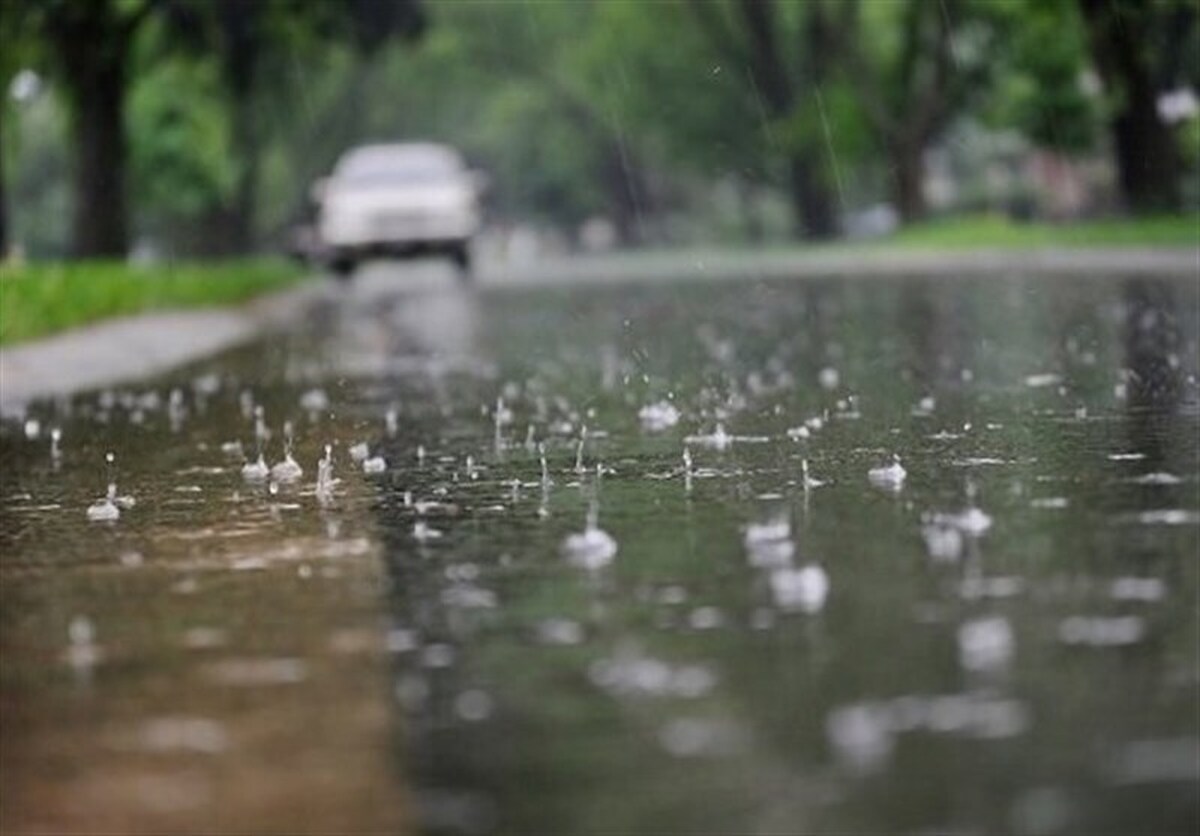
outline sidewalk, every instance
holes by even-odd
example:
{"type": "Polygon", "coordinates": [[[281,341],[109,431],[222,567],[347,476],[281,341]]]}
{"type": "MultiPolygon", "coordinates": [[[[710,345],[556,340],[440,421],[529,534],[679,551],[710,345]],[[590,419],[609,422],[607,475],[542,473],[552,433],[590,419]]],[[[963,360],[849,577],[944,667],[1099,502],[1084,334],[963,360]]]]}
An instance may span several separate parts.
{"type": "Polygon", "coordinates": [[[0,350],[0,416],[20,414],[28,402],[36,398],[66,395],[72,392],[150,376],[206,356],[293,321],[304,310],[327,293],[328,285],[315,280],[280,292],[259,297],[240,307],[155,312],[109,320],[0,350]]]}

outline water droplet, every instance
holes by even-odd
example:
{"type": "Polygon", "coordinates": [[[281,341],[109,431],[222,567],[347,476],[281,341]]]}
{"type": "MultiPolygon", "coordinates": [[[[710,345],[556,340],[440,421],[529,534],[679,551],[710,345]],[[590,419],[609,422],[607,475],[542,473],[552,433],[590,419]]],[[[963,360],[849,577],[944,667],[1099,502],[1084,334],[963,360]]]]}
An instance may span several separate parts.
{"type": "Polygon", "coordinates": [[[1013,631],[1007,619],[996,616],[975,619],[963,623],[958,631],[959,660],[965,669],[978,672],[1006,668],[1013,655],[1015,642],[1013,631]]]}
{"type": "Polygon", "coordinates": [[[491,716],[493,709],[493,700],[487,693],[481,690],[473,689],[461,693],[455,699],[454,705],[455,713],[463,720],[469,722],[480,722],[491,716]]]}
{"type": "Polygon", "coordinates": [[[907,476],[907,472],[902,465],[898,455],[894,455],[890,465],[872,468],[868,472],[868,479],[873,486],[895,492],[899,491],[903,486],[907,476]]]}

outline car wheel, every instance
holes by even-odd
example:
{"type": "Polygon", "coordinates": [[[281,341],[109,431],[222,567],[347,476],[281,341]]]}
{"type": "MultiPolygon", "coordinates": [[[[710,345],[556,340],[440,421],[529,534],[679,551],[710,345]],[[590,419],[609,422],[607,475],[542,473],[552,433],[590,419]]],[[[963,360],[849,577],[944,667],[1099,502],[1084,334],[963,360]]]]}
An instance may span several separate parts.
{"type": "Polygon", "coordinates": [[[470,252],[468,245],[464,242],[456,245],[450,250],[450,257],[458,271],[460,280],[465,281],[471,281],[473,277],[470,252]]]}
{"type": "Polygon", "coordinates": [[[356,267],[356,262],[353,258],[346,256],[338,256],[330,263],[330,268],[335,278],[341,281],[347,281],[352,278],[356,267]]]}

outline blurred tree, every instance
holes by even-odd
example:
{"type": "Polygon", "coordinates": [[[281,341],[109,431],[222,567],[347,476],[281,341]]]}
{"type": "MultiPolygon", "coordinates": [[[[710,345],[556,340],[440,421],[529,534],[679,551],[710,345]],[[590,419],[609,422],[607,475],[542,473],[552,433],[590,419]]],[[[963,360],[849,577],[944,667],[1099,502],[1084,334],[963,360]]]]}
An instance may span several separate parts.
{"type": "Polygon", "coordinates": [[[0,3],[0,262],[9,251],[10,228],[9,224],[5,150],[7,143],[5,133],[11,101],[11,87],[16,74],[31,60],[33,44],[30,38],[32,27],[32,8],[22,3],[0,3]]]}
{"type": "Polygon", "coordinates": [[[420,0],[350,0],[338,3],[314,3],[303,0],[174,0],[175,31],[217,58],[220,82],[228,102],[229,149],[234,161],[234,187],[210,217],[210,249],[235,253],[248,252],[256,243],[257,199],[265,134],[264,96],[297,94],[291,62],[297,50],[312,44],[348,43],[355,52],[368,58],[393,36],[411,40],[424,32],[425,18],[420,0]]]}
{"type": "Polygon", "coordinates": [[[689,7],[682,1],[641,6],[625,3],[601,4],[582,44],[571,52],[571,66],[595,108],[621,127],[626,148],[633,147],[638,158],[652,159],[673,178],[688,173],[699,176],[703,182],[730,181],[743,199],[744,231],[752,238],[762,233],[750,201],[751,185],[770,185],[786,178],[786,166],[778,165],[782,156],[775,126],[748,92],[744,69],[729,64],[697,24],[689,7]],[[663,49],[663,32],[671,32],[671,49],[663,49]]]}
{"type": "Polygon", "coordinates": [[[75,197],[72,225],[72,251],[78,257],[108,257],[125,255],[129,241],[126,173],[127,147],[124,123],[130,53],[134,37],[149,16],[161,5],[153,0],[7,0],[19,8],[23,7],[51,53],[50,68],[62,86],[71,114],[71,135],[74,159],[75,197]]]}
{"type": "MultiPolygon", "coordinates": [[[[370,53],[392,36],[416,36],[424,24],[419,0],[347,0],[337,3],[312,3],[293,0],[4,0],[5,14],[0,23],[6,33],[17,18],[47,46],[48,66],[63,91],[71,116],[75,202],[72,225],[72,251],[77,257],[124,256],[129,244],[128,151],[127,109],[135,69],[143,73],[183,50],[202,60],[204,54],[215,56],[229,108],[230,151],[234,173],[233,187],[219,192],[222,202],[216,211],[222,222],[214,225],[211,249],[245,251],[253,241],[255,202],[264,127],[260,109],[265,87],[291,93],[277,69],[287,61],[278,57],[300,41],[348,41],[361,52],[370,53]],[[135,68],[135,42],[150,20],[160,22],[157,52],[135,68]]],[[[1,71],[11,60],[6,49],[1,71]]]]}
{"type": "Polygon", "coordinates": [[[226,250],[223,240],[225,228],[223,207],[233,200],[239,163],[230,146],[229,111],[216,60],[212,57],[162,53],[165,26],[157,20],[149,26],[134,62],[148,70],[137,73],[130,95],[127,129],[129,133],[133,219],[137,232],[169,252],[200,256],[226,250]]]}
{"type": "Polygon", "coordinates": [[[1140,0],[1079,0],[1095,67],[1112,101],[1111,127],[1119,182],[1128,208],[1135,212],[1173,211],[1180,207],[1180,163],[1173,136],[1158,111],[1158,94],[1183,80],[1177,77],[1185,61],[1180,48],[1190,40],[1188,33],[1198,25],[1195,4],[1186,0],[1165,0],[1151,3],[1140,0]]]}
{"type": "Polygon", "coordinates": [[[1015,127],[1037,145],[1060,153],[1075,154],[1091,151],[1095,146],[1100,115],[1096,96],[1086,88],[1085,77],[1090,63],[1085,32],[1076,0],[1025,0],[1002,8],[1008,15],[1005,43],[998,55],[997,82],[990,121],[1000,127],[1015,127]]]}
{"type": "Polygon", "coordinates": [[[990,84],[1003,6],[983,0],[940,0],[936,3],[913,0],[889,3],[866,3],[856,0],[840,4],[837,14],[830,16],[825,36],[836,43],[843,60],[840,65],[855,85],[857,102],[888,157],[892,183],[892,199],[903,223],[920,219],[926,211],[923,189],[925,152],[952,121],[980,99],[990,84]]]}
{"type": "Polygon", "coordinates": [[[773,137],[786,159],[787,185],[802,236],[817,239],[831,237],[838,232],[838,223],[833,190],[834,173],[823,163],[826,122],[820,98],[822,88],[832,82],[836,46],[830,35],[836,5],[820,0],[780,7],[772,0],[735,0],[730,4],[693,0],[689,4],[695,21],[707,37],[716,54],[734,68],[733,77],[743,84],[742,97],[759,105],[761,122],[773,123],[773,137]]]}
{"type": "MultiPolygon", "coordinates": [[[[424,99],[399,118],[408,130],[420,129],[454,144],[463,144],[499,171],[495,200],[501,210],[521,209],[572,233],[579,224],[593,214],[606,214],[613,222],[620,242],[632,245],[646,240],[656,201],[642,145],[631,136],[625,121],[626,111],[606,95],[611,79],[580,60],[581,54],[596,52],[598,16],[613,4],[581,3],[554,4],[524,2],[501,4],[439,3],[436,23],[440,36],[407,72],[439,78],[444,86],[424,90],[424,99]],[[434,116],[426,126],[420,125],[422,110],[434,116]]],[[[626,50],[599,48],[609,69],[622,61],[626,50]]]]}

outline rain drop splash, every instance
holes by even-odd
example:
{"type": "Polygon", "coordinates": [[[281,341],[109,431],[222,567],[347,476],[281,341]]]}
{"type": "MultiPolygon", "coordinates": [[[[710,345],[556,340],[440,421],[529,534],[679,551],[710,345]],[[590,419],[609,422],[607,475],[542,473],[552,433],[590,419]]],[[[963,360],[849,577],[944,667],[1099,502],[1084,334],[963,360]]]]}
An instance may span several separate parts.
{"type": "Polygon", "coordinates": [[[1064,644],[1098,647],[1120,647],[1139,643],[1146,635],[1146,625],[1142,618],[1134,615],[1118,616],[1090,616],[1076,615],[1063,619],[1058,626],[1058,637],[1064,644]]]}
{"type": "Polygon", "coordinates": [[[113,474],[115,459],[113,452],[108,452],[105,456],[108,479],[106,496],[90,505],[87,510],[87,520],[92,521],[101,521],[105,522],[116,521],[120,515],[120,509],[117,503],[117,488],[113,474]]]}
{"type": "Polygon", "coordinates": [[[985,691],[956,694],[904,695],[885,701],[856,703],[835,708],[826,718],[826,734],[841,764],[853,772],[866,773],[877,771],[889,764],[898,734],[917,731],[981,739],[1003,739],[1026,733],[1032,720],[1028,706],[1017,700],[989,695],[985,691]]]}
{"type": "Polygon", "coordinates": [[[167,413],[170,428],[172,432],[177,433],[181,430],[187,415],[187,411],[184,402],[184,398],[183,391],[177,387],[171,390],[168,398],[167,413]]]}
{"type": "Polygon", "coordinates": [[[642,428],[650,432],[656,432],[668,429],[676,425],[681,417],[677,408],[668,401],[664,401],[648,404],[640,409],[638,415],[642,428]]]}
{"type": "Polygon", "coordinates": [[[263,450],[267,435],[264,418],[264,408],[260,405],[254,408],[255,424],[255,437],[257,456],[256,461],[244,463],[241,471],[243,478],[250,481],[261,481],[267,479],[270,474],[270,470],[266,463],[263,450]]]}
{"type": "Polygon", "coordinates": [[[307,391],[300,397],[300,404],[301,408],[312,414],[322,412],[328,409],[330,405],[329,399],[326,393],[322,390],[318,388],[307,391]]]}
{"type": "Polygon", "coordinates": [[[335,480],[333,474],[332,451],[332,445],[326,443],[324,457],[319,461],[316,488],[316,493],[319,499],[326,500],[332,497],[335,480]]]}
{"type": "Polygon", "coordinates": [[[1000,616],[980,618],[964,622],[958,631],[959,660],[964,669],[975,672],[993,671],[1005,668],[1013,655],[1015,642],[1013,630],[1008,620],[1000,616]]]}
{"type": "Polygon", "coordinates": [[[829,592],[830,585],[828,575],[820,566],[814,564],[797,568],[781,567],[772,571],[769,576],[771,591],[777,605],[782,610],[814,614],[823,609],[829,592]]]}
{"type": "Polygon", "coordinates": [[[1184,480],[1173,474],[1166,472],[1151,472],[1128,480],[1135,484],[1143,485],[1164,486],[1180,485],[1184,480]]]}
{"type": "Polygon", "coordinates": [[[764,522],[751,523],[744,529],[744,543],[749,564],[761,568],[789,567],[796,548],[791,540],[791,526],[786,514],[780,514],[764,522]]]}
{"type": "Polygon", "coordinates": [[[751,547],[763,543],[787,540],[791,534],[791,528],[790,523],[786,516],[780,516],[763,523],[751,523],[745,528],[744,541],[746,546],[751,547]]]}
{"type": "Polygon", "coordinates": [[[695,664],[675,665],[644,654],[636,644],[627,643],[618,647],[611,657],[598,659],[588,667],[588,677],[592,683],[611,695],[620,698],[657,698],[698,699],[711,692],[718,682],[717,673],[707,666],[695,664]]]}
{"type": "Polygon", "coordinates": [[[431,540],[438,539],[443,536],[443,532],[431,527],[422,520],[418,520],[413,526],[412,535],[418,542],[425,542],[431,540]]]}
{"type": "Polygon", "coordinates": [[[599,569],[609,564],[616,555],[618,548],[616,540],[610,535],[598,527],[598,506],[593,502],[589,510],[585,531],[568,535],[562,545],[562,552],[569,562],[586,569],[593,570],[599,569]]]}
{"type": "Polygon", "coordinates": [[[365,459],[361,462],[364,474],[379,474],[385,472],[387,468],[386,460],[381,456],[374,456],[365,459]]]}
{"type": "Polygon", "coordinates": [[[539,442],[537,446],[539,457],[541,472],[541,481],[543,486],[547,486],[551,484],[548,467],[544,442],[539,442]]]}
{"type": "Polygon", "coordinates": [[[579,439],[577,445],[576,452],[575,473],[582,475],[585,471],[583,460],[585,446],[588,435],[588,430],[585,424],[581,427],[579,439]]]}
{"type": "Polygon", "coordinates": [[[834,710],[826,719],[826,734],[840,762],[853,772],[866,773],[877,771],[886,765],[890,759],[895,745],[894,734],[890,728],[886,712],[874,704],[864,703],[840,707],[834,710]]]}
{"type": "Polygon", "coordinates": [[[369,457],[370,453],[368,444],[364,441],[352,445],[348,450],[351,459],[357,463],[361,463],[369,457]]]}
{"type": "Polygon", "coordinates": [[[726,432],[723,424],[718,423],[715,429],[711,434],[703,435],[693,435],[689,436],[684,440],[689,444],[694,444],[699,446],[711,448],[719,451],[723,451],[729,448],[733,442],[733,437],[726,432]]]}
{"type": "Polygon", "coordinates": [[[1115,600],[1145,602],[1156,602],[1162,600],[1166,594],[1166,585],[1158,578],[1121,577],[1113,580],[1110,587],[1110,596],[1115,600]]]}
{"type": "Polygon", "coordinates": [[[248,462],[244,464],[241,471],[243,478],[249,481],[262,481],[268,478],[270,471],[261,452],[255,462],[248,462]]]}
{"type": "Polygon", "coordinates": [[[921,532],[929,557],[938,562],[956,562],[962,554],[964,543],[962,532],[956,527],[946,522],[942,515],[934,515],[927,518],[927,522],[922,527],[921,532]]]}
{"type": "Polygon", "coordinates": [[[91,620],[85,616],[80,615],[72,618],[68,628],[68,645],[65,655],[67,663],[78,672],[86,673],[101,660],[102,653],[95,640],[95,629],[91,620]]]}
{"type": "Polygon", "coordinates": [[[284,423],[285,451],[285,456],[283,460],[272,467],[270,474],[275,481],[281,483],[291,482],[299,479],[303,473],[301,466],[296,462],[293,456],[293,426],[291,420],[284,423]]]}
{"type": "Polygon", "coordinates": [[[540,644],[557,645],[576,645],[582,643],[585,637],[583,626],[579,622],[564,618],[547,618],[537,624],[535,634],[536,639],[540,644]]]}
{"type": "Polygon", "coordinates": [[[993,523],[992,517],[973,504],[977,491],[973,482],[967,482],[968,507],[961,512],[952,514],[938,513],[923,515],[922,535],[931,557],[939,561],[950,562],[958,559],[962,552],[965,539],[975,540],[983,536],[991,527],[993,523]]]}
{"type": "Polygon", "coordinates": [[[689,448],[685,445],[682,457],[684,468],[685,490],[689,493],[691,492],[693,483],[693,459],[689,448]]]}
{"type": "Polygon", "coordinates": [[[497,427],[507,426],[513,422],[513,411],[506,406],[503,396],[498,395],[494,415],[494,420],[497,427]]]}
{"type": "Polygon", "coordinates": [[[990,529],[993,521],[991,517],[974,504],[978,491],[977,487],[973,481],[968,481],[966,491],[969,504],[967,508],[951,520],[952,524],[966,535],[973,538],[980,537],[990,529]]]}
{"type": "Polygon", "coordinates": [[[503,428],[513,422],[513,411],[506,406],[503,396],[498,396],[493,414],[494,424],[494,448],[498,451],[502,449],[504,445],[503,440],[503,428]]]}
{"type": "Polygon", "coordinates": [[[1060,375],[1053,373],[1039,373],[1027,375],[1024,379],[1024,382],[1027,387],[1034,388],[1047,388],[1061,383],[1062,379],[1060,375]]]}
{"type": "Polygon", "coordinates": [[[389,408],[385,415],[385,430],[389,436],[395,436],[398,430],[398,414],[396,408],[389,408]]]}
{"type": "Polygon", "coordinates": [[[55,427],[51,429],[51,437],[50,456],[52,460],[57,462],[62,456],[60,445],[62,434],[61,429],[55,427]]]}
{"type": "Polygon", "coordinates": [[[802,459],[802,486],[805,491],[809,491],[824,486],[825,482],[810,476],[809,469],[809,463],[807,458],[802,459]]]}
{"type": "Polygon", "coordinates": [[[868,471],[868,479],[873,486],[886,490],[898,491],[902,488],[907,476],[907,472],[902,465],[898,455],[893,455],[891,464],[886,466],[873,468],[868,471]]]}
{"type": "Polygon", "coordinates": [[[952,518],[953,525],[966,535],[972,537],[978,537],[985,533],[992,526],[992,518],[978,507],[972,506],[952,518]]]}

